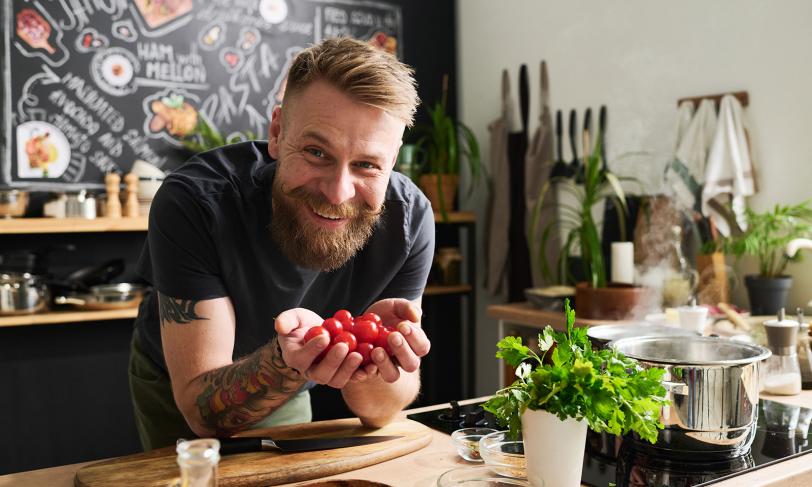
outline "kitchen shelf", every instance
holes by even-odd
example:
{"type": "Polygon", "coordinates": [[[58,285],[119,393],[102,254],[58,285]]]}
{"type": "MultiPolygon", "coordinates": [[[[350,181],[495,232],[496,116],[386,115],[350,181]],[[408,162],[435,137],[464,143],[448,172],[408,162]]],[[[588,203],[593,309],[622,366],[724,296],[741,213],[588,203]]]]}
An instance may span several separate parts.
{"type": "Polygon", "coordinates": [[[472,291],[472,287],[469,285],[455,285],[451,286],[435,285],[431,285],[426,287],[423,296],[433,295],[462,294],[469,293],[472,291]]]}
{"type": "Polygon", "coordinates": [[[474,223],[476,219],[474,212],[447,212],[448,219],[444,220],[441,213],[435,211],[434,214],[435,223],[440,224],[474,223]]]}
{"type": "Polygon", "coordinates": [[[86,219],[82,218],[25,218],[0,220],[0,234],[41,234],[64,233],[111,232],[147,232],[148,220],[146,216],[137,217],[107,218],[86,219]]]}
{"type": "Polygon", "coordinates": [[[111,320],[130,319],[134,319],[137,315],[138,311],[137,307],[122,309],[87,311],[69,310],[30,314],[26,315],[8,316],[0,317],[0,327],[4,327],[68,323],[111,320]]]}

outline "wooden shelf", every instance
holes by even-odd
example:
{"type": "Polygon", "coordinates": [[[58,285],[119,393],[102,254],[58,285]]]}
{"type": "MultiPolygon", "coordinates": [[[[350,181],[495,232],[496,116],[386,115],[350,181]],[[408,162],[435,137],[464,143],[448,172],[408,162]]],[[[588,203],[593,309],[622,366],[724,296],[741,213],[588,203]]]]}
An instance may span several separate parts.
{"type": "Polygon", "coordinates": [[[472,287],[469,285],[456,285],[454,286],[427,286],[423,294],[424,296],[435,295],[457,294],[461,294],[468,293],[472,291],[472,287]]]}
{"type": "Polygon", "coordinates": [[[448,219],[444,220],[441,213],[435,211],[434,214],[435,223],[440,224],[468,223],[475,223],[475,216],[474,212],[447,212],[448,219]]]}
{"type": "Polygon", "coordinates": [[[148,221],[146,215],[132,218],[98,218],[94,219],[74,218],[28,218],[0,220],[0,234],[38,234],[61,233],[108,232],[138,232],[147,230],[148,221]]]}
{"type": "Polygon", "coordinates": [[[128,319],[134,319],[137,315],[138,311],[137,307],[122,309],[94,311],[86,311],[70,310],[31,314],[27,315],[7,316],[0,317],[0,327],[22,326],[80,322],[113,320],[128,319]]]}

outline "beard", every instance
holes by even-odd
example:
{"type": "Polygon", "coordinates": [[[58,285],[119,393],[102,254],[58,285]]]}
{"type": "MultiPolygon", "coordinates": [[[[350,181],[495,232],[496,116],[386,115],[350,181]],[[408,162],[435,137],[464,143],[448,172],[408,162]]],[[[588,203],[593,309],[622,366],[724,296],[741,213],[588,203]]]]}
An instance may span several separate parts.
{"type": "Polygon", "coordinates": [[[273,217],[270,225],[271,237],[288,259],[301,267],[324,271],[330,271],[340,268],[365,246],[379,222],[384,206],[376,209],[362,203],[356,204],[346,203],[335,205],[329,203],[323,195],[311,193],[301,187],[288,191],[283,188],[279,177],[274,177],[272,199],[273,217]],[[319,226],[308,218],[299,217],[300,211],[311,211],[311,208],[321,214],[348,219],[347,224],[335,230],[327,229],[319,226]]]}

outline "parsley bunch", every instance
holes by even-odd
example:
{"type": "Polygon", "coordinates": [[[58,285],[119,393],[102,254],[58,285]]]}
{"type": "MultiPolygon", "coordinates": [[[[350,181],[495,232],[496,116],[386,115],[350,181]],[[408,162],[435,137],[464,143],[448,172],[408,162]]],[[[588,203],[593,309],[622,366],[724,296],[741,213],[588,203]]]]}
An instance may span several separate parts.
{"type": "Polygon", "coordinates": [[[567,322],[567,333],[557,332],[548,325],[539,336],[541,357],[522,343],[520,337],[506,337],[499,342],[496,356],[516,368],[517,380],[510,386],[499,391],[484,404],[484,408],[493,413],[501,424],[509,427],[512,436],[521,429],[521,415],[526,409],[537,410],[541,409],[556,415],[562,420],[569,418],[586,421],[590,429],[596,432],[607,432],[618,435],[633,431],[653,444],[657,438],[657,430],[664,427],[659,417],[661,406],[668,403],[661,380],[666,370],[659,368],[644,369],[634,360],[614,349],[592,350],[585,328],[574,328],[575,314],[567,300],[565,307],[567,322]],[[551,363],[544,363],[548,353],[551,363]]]}

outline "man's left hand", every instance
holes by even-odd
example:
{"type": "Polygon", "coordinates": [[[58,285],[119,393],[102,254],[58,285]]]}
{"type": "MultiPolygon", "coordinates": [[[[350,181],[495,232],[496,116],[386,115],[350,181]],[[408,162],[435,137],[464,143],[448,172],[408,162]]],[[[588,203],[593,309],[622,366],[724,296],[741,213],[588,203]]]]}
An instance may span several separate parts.
{"type": "Polygon", "coordinates": [[[386,382],[391,383],[397,381],[400,376],[400,368],[409,373],[419,369],[421,358],[430,352],[430,342],[421,326],[421,310],[413,303],[405,299],[397,298],[391,298],[379,301],[371,305],[366,311],[378,314],[381,318],[383,325],[395,330],[389,335],[388,340],[393,357],[388,356],[385,350],[377,346],[371,353],[372,362],[353,374],[353,381],[363,381],[377,374],[386,382]]]}

